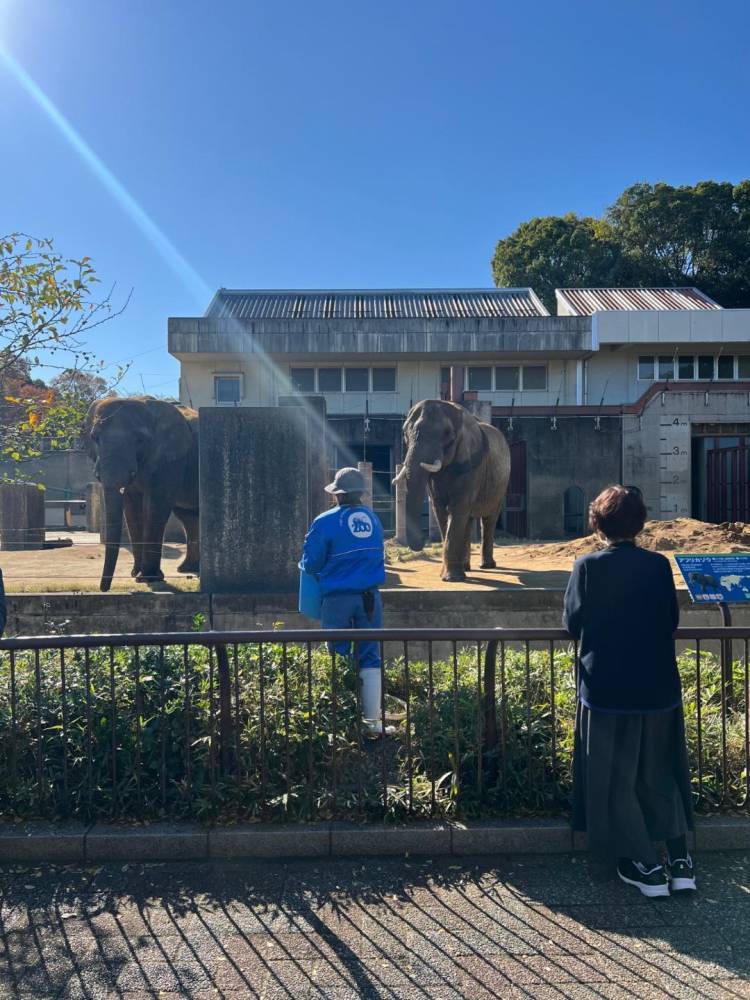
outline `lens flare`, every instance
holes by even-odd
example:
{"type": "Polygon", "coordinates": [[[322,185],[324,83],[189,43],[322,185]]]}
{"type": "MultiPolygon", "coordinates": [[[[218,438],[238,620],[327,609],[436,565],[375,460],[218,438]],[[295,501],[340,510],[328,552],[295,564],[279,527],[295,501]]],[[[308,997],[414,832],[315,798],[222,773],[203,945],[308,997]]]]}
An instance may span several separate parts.
{"type": "Polygon", "coordinates": [[[79,155],[83,161],[146,237],[170,268],[201,304],[210,298],[211,291],[200,276],[159,227],[76,130],[48,96],[0,41],[0,56],[12,75],[71,146],[79,155]]]}
{"type": "MultiPolygon", "coordinates": [[[[8,68],[11,74],[78,154],[87,166],[146,237],[160,256],[201,306],[210,300],[213,293],[201,276],[178,250],[150,216],[76,130],[43,90],[3,44],[0,39],[0,58],[8,68]]],[[[260,363],[268,377],[274,380],[284,394],[294,395],[295,391],[286,375],[242,326],[234,319],[227,323],[249,341],[246,354],[252,354],[260,363]]],[[[351,464],[354,460],[349,449],[334,432],[328,423],[325,428],[329,441],[336,446],[340,458],[351,464]]],[[[317,409],[305,404],[306,413],[315,424],[324,424],[317,409]]]]}

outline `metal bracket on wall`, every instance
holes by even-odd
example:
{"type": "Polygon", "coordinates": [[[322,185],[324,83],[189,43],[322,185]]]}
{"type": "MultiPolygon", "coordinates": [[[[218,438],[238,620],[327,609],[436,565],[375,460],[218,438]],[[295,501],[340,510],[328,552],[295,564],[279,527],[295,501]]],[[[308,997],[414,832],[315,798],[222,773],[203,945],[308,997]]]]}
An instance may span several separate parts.
{"type": "Polygon", "coordinates": [[[707,406],[709,405],[709,394],[707,390],[704,394],[704,405],[707,406]]]}
{"type": "Polygon", "coordinates": [[[554,416],[551,419],[551,430],[556,432],[557,428],[557,418],[558,417],[554,416]]]}
{"type": "Polygon", "coordinates": [[[600,416],[596,416],[594,419],[594,428],[596,431],[600,431],[600,416]]]}

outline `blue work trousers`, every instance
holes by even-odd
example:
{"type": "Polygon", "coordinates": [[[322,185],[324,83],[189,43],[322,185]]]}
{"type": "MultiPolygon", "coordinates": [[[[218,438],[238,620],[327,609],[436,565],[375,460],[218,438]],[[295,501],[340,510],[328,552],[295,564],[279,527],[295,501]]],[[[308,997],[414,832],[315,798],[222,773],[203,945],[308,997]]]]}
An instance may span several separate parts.
{"type": "MultiPolygon", "coordinates": [[[[321,625],[323,629],[365,629],[382,627],[382,604],[379,591],[374,591],[374,606],[372,619],[368,618],[364,606],[363,595],[355,593],[331,594],[323,598],[321,610],[321,625]]],[[[378,643],[368,641],[356,643],[355,656],[359,668],[380,668],[381,663],[378,643]]],[[[352,643],[348,642],[329,643],[329,649],[342,656],[352,657],[352,643]]]]}

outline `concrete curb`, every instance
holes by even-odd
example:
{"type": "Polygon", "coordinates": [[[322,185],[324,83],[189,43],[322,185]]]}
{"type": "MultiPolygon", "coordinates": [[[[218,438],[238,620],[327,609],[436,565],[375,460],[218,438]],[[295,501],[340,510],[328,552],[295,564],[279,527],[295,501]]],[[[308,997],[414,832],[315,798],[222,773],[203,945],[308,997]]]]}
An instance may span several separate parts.
{"type": "MultiPolygon", "coordinates": [[[[138,862],[236,859],[419,855],[424,856],[466,856],[486,854],[537,854],[566,853],[585,849],[585,838],[572,832],[568,821],[542,818],[538,820],[495,820],[460,823],[415,822],[410,824],[324,822],[316,824],[278,824],[262,823],[207,827],[186,823],[156,823],[142,826],[33,822],[0,825],[0,863],[42,863],[65,864],[116,861],[138,862]]],[[[696,851],[750,850],[750,816],[716,816],[697,820],[694,841],[696,851]]]]}

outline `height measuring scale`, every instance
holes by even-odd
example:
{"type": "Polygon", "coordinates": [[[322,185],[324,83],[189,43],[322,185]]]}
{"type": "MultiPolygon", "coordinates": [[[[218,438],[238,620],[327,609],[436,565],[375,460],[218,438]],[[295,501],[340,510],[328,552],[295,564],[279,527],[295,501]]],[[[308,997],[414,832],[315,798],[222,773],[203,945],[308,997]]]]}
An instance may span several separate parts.
{"type": "Polygon", "coordinates": [[[659,423],[660,487],[660,514],[663,519],[671,519],[681,516],[688,517],[690,512],[690,454],[691,440],[689,420],[685,417],[677,416],[662,416],[659,423]]]}

